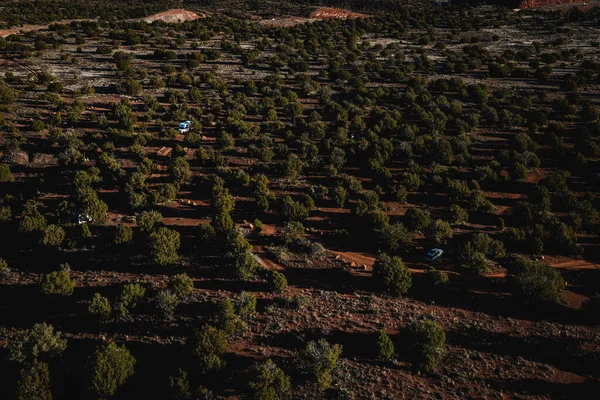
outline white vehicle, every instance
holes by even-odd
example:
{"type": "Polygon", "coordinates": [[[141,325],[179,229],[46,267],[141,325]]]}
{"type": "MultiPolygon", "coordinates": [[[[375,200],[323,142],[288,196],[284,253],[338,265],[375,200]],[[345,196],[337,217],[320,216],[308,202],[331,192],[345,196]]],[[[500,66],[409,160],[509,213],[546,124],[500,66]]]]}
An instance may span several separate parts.
{"type": "Polygon", "coordinates": [[[185,122],[181,122],[178,127],[178,131],[181,133],[186,133],[190,131],[192,126],[192,122],[190,121],[183,121],[185,122]]]}
{"type": "Polygon", "coordinates": [[[80,212],[75,215],[75,219],[77,223],[81,225],[82,224],[92,222],[92,217],[86,213],[84,212],[80,212]]]}
{"type": "Polygon", "coordinates": [[[443,250],[442,250],[438,248],[432,248],[426,255],[425,260],[431,262],[433,262],[443,255],[443,250]]]}

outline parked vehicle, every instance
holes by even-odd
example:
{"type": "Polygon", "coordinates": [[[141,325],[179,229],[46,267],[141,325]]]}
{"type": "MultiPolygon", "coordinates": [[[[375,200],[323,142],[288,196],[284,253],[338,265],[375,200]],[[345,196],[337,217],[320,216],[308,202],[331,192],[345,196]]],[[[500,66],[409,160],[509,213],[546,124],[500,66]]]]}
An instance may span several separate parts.
{"type": "Polygon", "coordinates": [[[443,250],[442,250],[438,248],[432,248],[426,255],[425,260],[431,262],[433,262],[440,258],[443,254],[443,250]]]}
{"type": "Polygon", "coordinates": [[[178,131],[181,133],[186,133],[190,131],[192,126],[192,122],[190,121],[184,121],[179,124],[178,131]]]}

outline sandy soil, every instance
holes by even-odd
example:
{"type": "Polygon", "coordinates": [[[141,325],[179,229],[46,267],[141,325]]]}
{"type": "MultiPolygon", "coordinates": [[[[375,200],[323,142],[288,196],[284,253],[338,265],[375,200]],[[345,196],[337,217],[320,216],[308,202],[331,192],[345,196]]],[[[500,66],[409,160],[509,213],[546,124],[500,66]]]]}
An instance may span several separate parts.
{"type": "Polygon", "coordinates": [[[353,18],[368,18],[369,15],[357,13],[351,11],[335,8],[323,7],[325,8],[320,8],[312,12],[309,17],[312,18],[319,19],[342,18],[342,19],[353,18]]]}
{"type": "Polygon", "coordinates": [[[193,12],[182,9],[172,9],[170,10],[152,15],[145,18],[143,20],[149,23],[151,23],[158,20],[169,23],[178,23],[207,17],[203,14],[200,15],[193,12]]]}

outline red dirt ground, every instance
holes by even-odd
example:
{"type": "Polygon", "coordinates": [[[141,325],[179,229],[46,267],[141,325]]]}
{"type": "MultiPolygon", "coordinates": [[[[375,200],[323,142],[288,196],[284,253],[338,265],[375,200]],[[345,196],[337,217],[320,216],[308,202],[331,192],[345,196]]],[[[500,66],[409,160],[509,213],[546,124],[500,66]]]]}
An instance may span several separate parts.
{"type": "Polygon", "coordinates": [[[370,17],[369,15],[357,13],[351,11],[335,8],[323,7],[325,8],[320,8],[310,13],[309,18],[320,19],[340,18],[344,19],[351,18],[366,18],[370,17]]]}

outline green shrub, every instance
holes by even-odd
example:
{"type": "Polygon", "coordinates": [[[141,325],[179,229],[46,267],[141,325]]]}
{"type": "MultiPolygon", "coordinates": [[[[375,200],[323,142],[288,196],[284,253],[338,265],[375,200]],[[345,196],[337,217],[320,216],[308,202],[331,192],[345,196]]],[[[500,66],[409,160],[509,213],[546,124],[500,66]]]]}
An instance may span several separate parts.
{"type": "Polygon", "coordinates": [[[136,308],[144,297],[146,290],[141,284],[137,283],[125,284],[117,305],[117,309],[118,313],[122,316],[128,315],[132,310],[136,308]]]}
{"type": "Polygon", "coordinates": [[[18,383],[16,395],[17,400],[52,400],[52,395],[48,365],[35,359],[31,364],[27,364],[20,372],[20,379],[18,383]]]}
{"type": "Polygon", "coordinates": [[[425,235],[430,242],[434,244],[444,244],[453,237],[453,230],[449,223],[440,219],[431,222],[425,231],[425,235]]]}
{"type": "Polygon", "coordinates": [[[157,265],[164,266],[177,262],[179,258],[177,251],[180,246],[180,234],[175,230],[169,229],[165,227],[161,227],[150,234],[150,242],[152,259],[157,265]]]}
{"type": "Polygon", "coordinates": [[[0,182],[10,182],[14,181],[14,177],[11,171],[9,166],[6,164],[0,164],[0,182]]]}
{"type": "Polygon", "coordinates": [[[430,282],[432,286],[437,287],[445,286],[449,283],[449,279],[448,274],[444,271],[438,270],[431,266],[425,271],[425,278],[430,282]]]}
{"type": "Polygon", "coordinates": [[[116,226],[116,229],[114,239],[114,243],[118,245],[119,244],[121,244],[126,243],[131,241],[133,236],[133,232],[132,228],[126,225],[120,224],[116,226]]]}
{"type": "Polygon", "coordinates": [[[211,371],[217,371],[225,368],[225,362],[221,357],[224,353],[228,345],[225,332],[210,325],[205,325],[193,333],[192,337],[188,341],[192,348],[192,352],[195,357],[199,359],[199,367],[201,372],[205,373],[211,371]]]}
{"type": "Polygon", "coordinates": [[[22,363],[30,361],[44,355],[56,357],[61,356],[67,346],[67,340],[61,338],[62,334],[59,332],[54,332],[54,328],[50,325],[45,323],[36,323],[31,330],[21,332],[13,337],[8,343],[6,347],[8,351],[8,356],[11,361],[22,363]]]}
{"type": "Polygon", "coordinates": [[[7,262],[4,259],[0,258],[0,279],[6,279],[10,276],[11,272],[7,262]]]}
{"type": "Polygon", "coordinates": [[[183,274],[178,274],[172,277],[169,283],[169,287],[172,291],[175,294],[181,299],[186,298],[191,292],[194,286],[193,280],[186,274],[182,273],[183,274]]]}
{"type": "Polygon", "coordinates": [[[42,292],[46,294],[53,294],[65,296],[69,296],[73,293],[75,286],[75,281],[71,279],[69,272],[65,270],[59,271],[54,271],[48,274],[46,274],[42,280],[41,287],[42,292]]]}
{"type": "Polygon", "coordinates": [[[290,394],[291,390],[291,386],[290,377],[285,374],[283,370],[278,367],[272,360],[269,359],[265,362],[260,364],[256,364],[253,369],[253,378],[250,383],[250,387],[252,394],[252,398],[259,400],[274,400],[287,398],[290,394]]]}
{"type": "Polygon", "coordinates": [[[415,231],[421,231],[431,224],[431,216],[430,212],[426,210],[413,207],[407,210],[405,214],[403,219],[404,223],[410,230],[415,231]]]}
{"type": "Polygon", "coordinates": [[[162,216],[159,212],[155,211],[147,211],[140,214],[136,220],[136,223],[142,232],[151,232],[156,225],[162,222],[162,216]]]}
{"type": "Polygon", "coordinates": [[[126,380],[134,374],[134,368],[136,361],[124,345],[119,347],[113,342],[98,346],[94,354],[90,359],[89,391],[96,397],[100,399],[105,399],[114,396],[119,386],[125,383],[126,380]]]}
{"type": "Polygon", "coordinates": [[[100,293],[95,293],[93,298],[88,308],[88,312],[92,315],[96,316],[103,320],[105,320],[109,318],[112,312],[112,308],[107,298],[103,297],[100,293]]]}
{"type": "Polygon", "coordinates": [[[271,271],[269,274],[269,283],[270,291],[277,293],[283,293],[288,285],[287,280],[284,274],[280,272],[276,271],[271,271]]]}
{"type": "Polygon", "coordinates": [[[44,234],[42,240],[43,244],[48,247],[60,247],[65,238],[65,232],[60,226],[56,225],[49,225],[44,229],[44,234]]]}
{"type": "Polygon", "coordinates": [[[159,292],[156,296],[155,299],[158,308],[164,316],[172,316],[174,313],[176,308],[179,303],[179,299],[177,295],[168,289],[159,292]]]}
{"type": "Polygon", "coordinates": [[[226,298],[219,301],[218,306],[217,312],[215,320],[218,328],[222,330],[231,336],[237,335],[243,332],[246,328],[245,324],[239,317],[236,313],[234,303],[229,299],[226,298]]]}
{"type": "Polygon", "coordinates": [[[317,386],[320,390],[325,390],[331,386],[332,377],[332,373],[342,352],[342,346],[338,344],[331,345],[323,338],[318,341],[310,341],[300,355],[303,368],[316,382],[317,386]]]}
{"type": "Polygon", "coordinates": [[[516,277],[517,285],[519,293],[523,296],[526,301],[536,303],[560,303],[565,283],[559,271],[546,264],[529,260],[522,258],[518,263],[518,271],[516,277]]]}
{"type": "Polygon", "coordinates": [[[250,317],[256,314],[256,308],[257,300],[256,296],[252,293],[246,292],[242,292],[239,297],[236,301],[236,305],[237,313],[240,317],[245,318],[250,317]]]}
{"type": "Polygon", "coordinates": [[[434,370],[437,363],[443,354],[443,348],[446,338],[445,332],[440,324],[432,320],[416,321],[411,324],[409,330],[413,340],[411,347],[413,351],[413,362],[421,369],[428,372],[434,370]]]}
{"type": "Polygon", "coordinates": [[[375,347],[375,354],[378,359],[386,360],[390,360],[393,356],[395,351],[394,346],[390,338],[384,330],[382,329],[376,333],[374,341],[375,347]]]}
{"type": "Polygon", "coordinates": [[[382,253],[375,261],[373,265],[373,277],[376,283],[386,292],[394,296],[400,296],[407,292],[412,285],[412,276],[409,269],[406,267],[401,258],[397,257],[389,257],[386,253],[382,253]]]}

